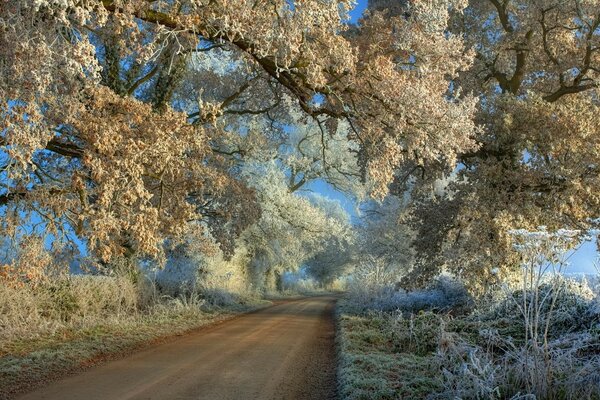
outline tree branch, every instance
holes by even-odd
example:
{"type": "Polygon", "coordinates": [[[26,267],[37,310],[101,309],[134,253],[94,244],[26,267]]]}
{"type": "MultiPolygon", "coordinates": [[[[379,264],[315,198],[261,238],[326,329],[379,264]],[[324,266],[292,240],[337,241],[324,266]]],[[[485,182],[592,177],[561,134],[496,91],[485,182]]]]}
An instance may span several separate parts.
{"type": "Polygon", "coordinates": [[[502,26],[506,32],[510,33],[514,32],[514,28],[510,22],[509,17],[507,10],[508,5],[510,0],[506,0],[502,3],[498,0],[488,0],[493,4],[497,10],[500,22],[502,26]]]}
{"type": "MultiPolygon", "coordinates": [[[[230,43],[251,57],[255,62],[259,64],[266,73],[290,91],[297,99],[302,109],[308,114],[314,116],[323,115],[327,115],[335,117],[343,117],[348,114],[344,111],[336,111],[323,107],[316,109],[310,106],[310,102],[315,91],[327,92],[326,88],[305,88],[291,72],[280,70],[274,60],[267,57],[260,57],[252,51],[253,46],[252,43],[241,38],[230,40],[227,34],[222,29],[218,29],[200,22],[192,30],[181,26],[176,19],[169,15],[149,8],[142,11],[138,10],[133,14],[136,18],[149,23],[158,24],[167,28],[175,30],[184,30],[196,35],[199,34],[209,41],[221,41],[230,43]]],[[[105,9],[111,12],[117,12],[118,8],[115,4],[114,0],[103,0],[102,2],[105,9]]]]}

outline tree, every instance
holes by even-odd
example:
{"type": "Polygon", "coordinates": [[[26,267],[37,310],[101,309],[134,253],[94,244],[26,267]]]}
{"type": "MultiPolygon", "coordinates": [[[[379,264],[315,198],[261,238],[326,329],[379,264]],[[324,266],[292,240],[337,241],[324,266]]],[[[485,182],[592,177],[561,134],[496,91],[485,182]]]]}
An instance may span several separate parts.
{"type": "MultiPolygon", "coordinates": [[[[362,269],[384,265],[397,284],[414,272],[414,251],[412,247],[415,234],[411,229],[408,223],[408,202],[395,196],[389,196],[382,202],[372,201],[363,205],[361,223],[356,227],[357,243],[357,249],[356,264],[362,269]]],[[[421,270],[416,275],[421,275],[421,270]]],[[[359,271],[359,275],[364,272],[359,271]]]]}
{"type": "Polygon", "coordinates": [[[482,129],[476,139],[479,149],[459,154],[460,165],[443,193],[433,194],[431,186],[440,176],[430,169],[412,175],[422,183],[412,192],[415,227],[419,233],[416,244],[423,274],[431,276],[444,265],[472,282],[474,286],[485,283],[498,267],[503,278],[510,275],[519,264],[507,231],[514,228],[533,229],[544,224],[549,229],[570,228],[585,231],[600,213],[600,198],[597,193],[600,159],[598,86],[600,69],[600,5],[594,1],[552,1],[487,0],[470,2],[465,11],[452,17],[450,30],[463,37],[467,46],[476,52],[474,64],[452,83],[464,93],[471,92],[479,98],[475,121],[482,129]]]}
{"type": "MultiPolygon", "coordinates": [[[[262,215],[259,221],[244,232],[241,239],[251,259],[249,267],[254,286],[272,290],[277,289],[281,277],[285,271],[294,272],[307,263],[314,262],[316,258],[321,257],[335,242],[344,250],[343,244],[352,242],[353,234],[348,215],[339,204],[319,196],[313,196],[311,199],[292,193],[287,186],[287,178],[275,164],[248,164],[244,172],[250,184],[259,193],[262,215]]],[[[334,264],[328,273],[335,275],[334,264]]]]}
{"type": "MultiPolygon", "coordinates": [[[[373,195],[382,196],[397,164],[405,160],[452,169],[458,153],[474,149],[472,115],[476,101],[470,97],[459,98],[457,92],[448,92],[447,79],[468,66],[472,58],[458,37],[447,34],[445,27],[448,15],[446,2],[416,4],[410,18],[375,15],[351,33],[345,24],[351,1],[191,1],[65,1],[4,1],[0,9],[0,70],[2,178],[4,185],[0,200],[6,214],[3,231],[10,234],[26,215],[42,219],[47,230],[85,238],[89,249],[105,261],[122,254],[158,255],[165,239],[181,237],[189,220],[204,221],[208,229],[226,243],[260,216],[257,210],[245,215],[238,210],[256,202],[253,191],[239,178],[241,151],[229,148],[230,137],[245,136],[247,116],[263,114],[263,121],[277,122],[292,109],[299,110],[312,128],[303,136],[321,144],[299,159],[288,157],[292,189],[315,173],[336,177],[355,175],[355,169],[343,167],[328,154],[332,145],[343,147],[343,138],[360,163],[359,173],[369,182],[373,195]],[[225,77],[215,73],[205,80],[188,80],[194,71],[194,61],[209,53],[220,61],[220,69],[231,60],[242,67],[225,77]],[[220,226],[229,224],[230,228],[220,233],[220,226]],[[285,107],[270,113],[285,100],[285,107]]],[[[286,142],[283,148],[295,145],[298,153],[305,151],[300,139],[286,142]]],[[[460,2],[452,1],[453,9],[460,11],[460,2]]]]}
{"type": "Polygon", "coordinates": [[[196,277],[198,286],[234,292],[251,291],[273,291],[281,289],[281,279],[285,272],[297,272],[303,267],[322,283],[326,284],[342,273],[350,261],[347,256],[354,239],[353,230],[346,212],[339,203],[318,195],[304,196],[291,192],[287,185],[288,179],[276,163],[246,163],[242,173],[246,181],[256,192],[262,212],[260,219],[244,230],[234,243],[235,253],[231,259],[227,259],[221,249],[208,249],[200,246],[207,241],[201,237],[207,234],[199,229],[190,229],[185,236],[184,244],[174,247],[166,270],[159,274],[161,285],[176,286],[181,283],[180,277],[196,277]]]}
{"type": "Polygon", "coordinates": [[[344,210],[339,202],[330,200],[321,196],[312,196],[310,199],[314,206],[323,211],[329,219],[337,222],[336,229],[332,229],[328,236],[323,238],[318,249],[303,263],[308,276],[312,277],[317,283],[324,287],[331,285],[337,279],[352,271],[357,259],[357,232],[355,227],[351,222],[348,213],[344,210]]]}

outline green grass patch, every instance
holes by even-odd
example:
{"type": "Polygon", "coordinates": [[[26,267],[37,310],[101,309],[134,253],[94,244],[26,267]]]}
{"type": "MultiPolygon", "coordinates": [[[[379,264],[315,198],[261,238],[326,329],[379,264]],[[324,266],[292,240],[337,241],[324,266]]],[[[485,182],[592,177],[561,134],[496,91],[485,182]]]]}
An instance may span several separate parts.
{"type": "Polygon", "coordinates": [[[440,371],[433,352],[437,343],[437,333],[440,327],[438,317],[429,313],[420,314],[411,319],[394,318],[384,314],[354,315],[345,310],[341,300],[338,316],[338,343],[340,354],[338,374],[340,387],[340,398],[351,400],[418,399],[426,398],[428,394],[438,391],[442,385],[440,371]]]}

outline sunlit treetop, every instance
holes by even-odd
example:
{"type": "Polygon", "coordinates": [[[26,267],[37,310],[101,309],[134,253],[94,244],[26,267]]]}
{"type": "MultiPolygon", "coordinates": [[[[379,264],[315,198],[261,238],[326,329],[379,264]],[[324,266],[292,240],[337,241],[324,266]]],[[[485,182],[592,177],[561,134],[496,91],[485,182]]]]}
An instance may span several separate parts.
{"type": "MultiPolygon", "coordinates": [[[[449,11],[458,12],[466,5],[458,1],[415,2],[407,14],[395,16],[376,12],[363,19],[357,28],[347,29],[349,1],[92,1],[27,1],[4,1],[0,9],[0,67],[2,178],[4,185],[0,201],[14,216],[5,220],[2,228],[9,234],[24,215],[38,215],[52,232],[76,232],[104,259],[134,251],[156,256],[163,238],[178,235],[191,220],[205,221],[213,234],[220,232],[222,244],[260,217],[254,192],[238,173],[245,153],[229,146],[232,131],[245,138],[248,131],[243,119],[260,114],[276,126],[279,116],[290,115],[290,107],[304,115],[311,144],[308,148],[296,142],[296,156],[285,156],[293,188],[315,172],[336,177],[361,175],[372,196],[384,197],[397,165],[409,161],[439,169],[453,169],[459,153],[475,149],[473,114],[477,101],[450,89],[450,81],[471,64],[474,53],[466,50],[461,39],[446,30],[449,11]],[[221,65],[215,64],[215,73],[187,81],[203,54],[228,54],[221,65]],[[329,148],[343,138],[359,164],[351,168],[332,156],[329,148]],[[216,72],[228,69],[230,59],[239,64],[239,71],[230,78],[216,72]],[[248,212],[239,212],[246,204],[248,212]]],[[[247,134],[260,142],[274,138],[261,131],[247,134]]]]}

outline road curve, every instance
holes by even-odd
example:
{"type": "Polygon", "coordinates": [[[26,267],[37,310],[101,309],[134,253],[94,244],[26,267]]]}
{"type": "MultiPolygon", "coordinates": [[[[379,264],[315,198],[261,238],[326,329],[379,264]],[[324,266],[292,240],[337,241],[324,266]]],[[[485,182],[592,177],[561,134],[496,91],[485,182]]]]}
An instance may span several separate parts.
{"type": "Polygon", "coordinates": [[[21,400],[43,399],[48,400],[144,399],[175,400],[199,399],[272,400],[292,399],[325,400],[335,398],[335,356],[333,312],[335,297],[314,297],[287,302],[245,315],[174,341],[145,350],[124,359],[107,363],[24,395],[21,400]]]}

